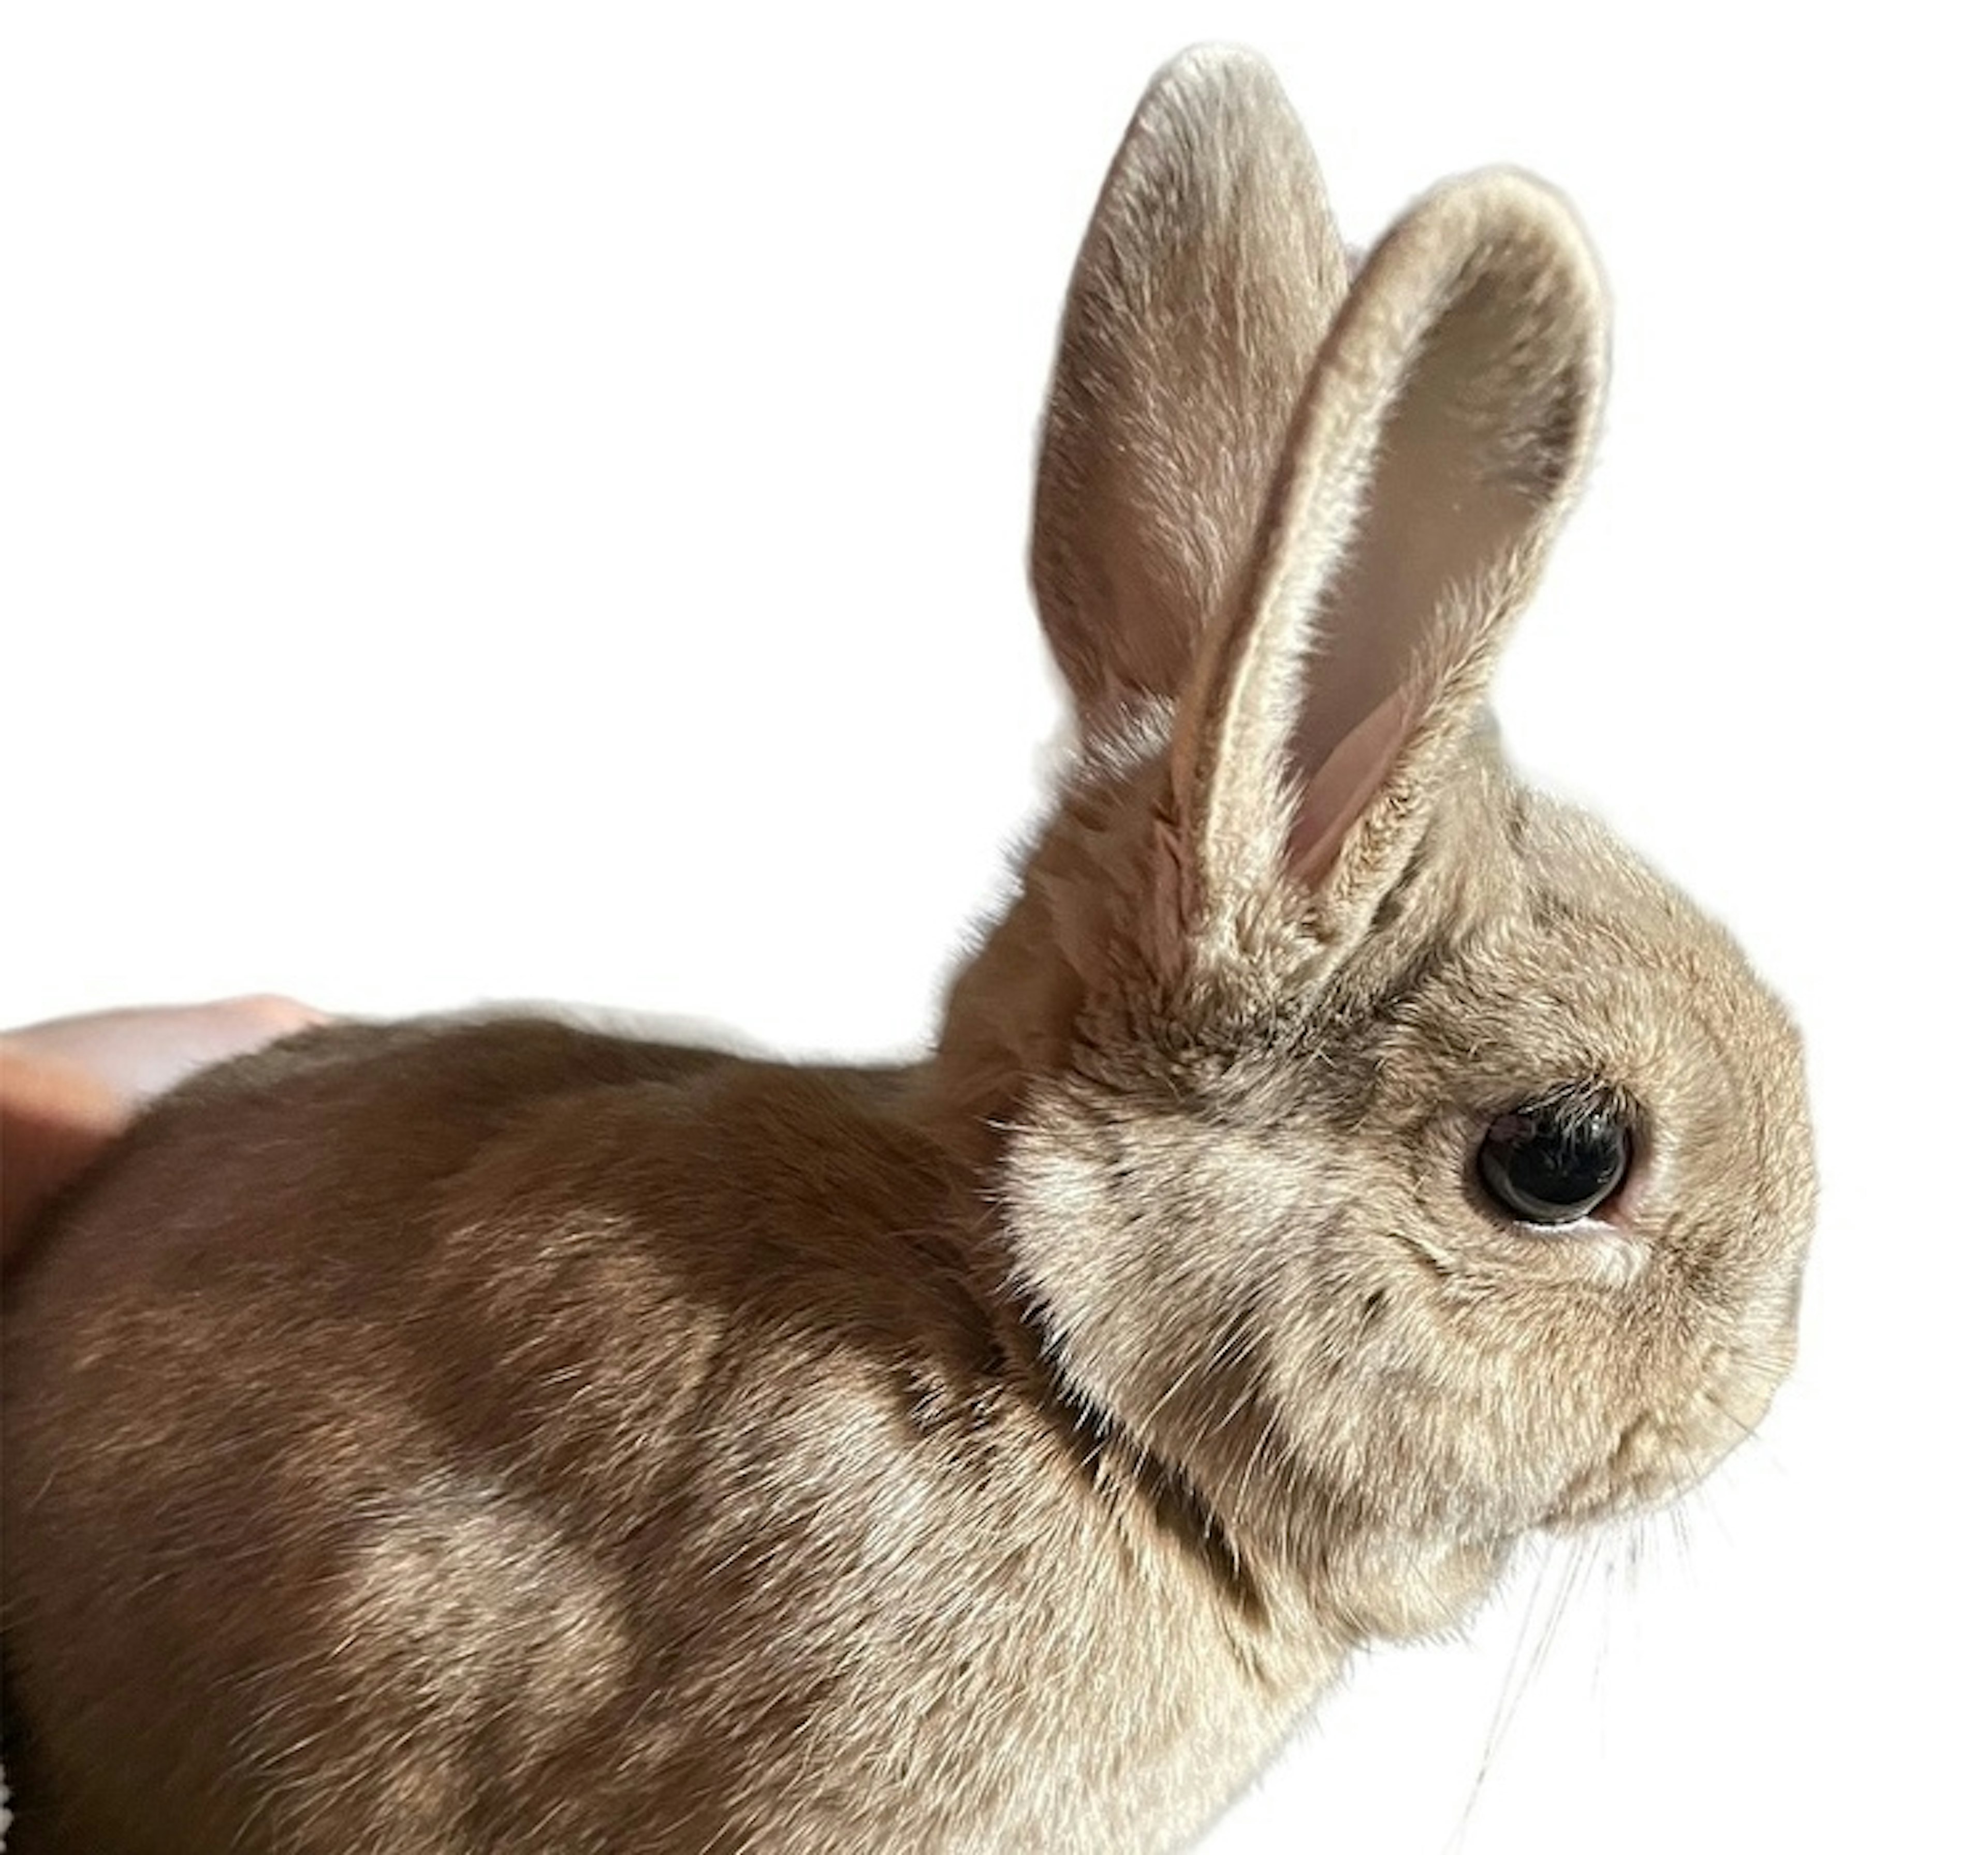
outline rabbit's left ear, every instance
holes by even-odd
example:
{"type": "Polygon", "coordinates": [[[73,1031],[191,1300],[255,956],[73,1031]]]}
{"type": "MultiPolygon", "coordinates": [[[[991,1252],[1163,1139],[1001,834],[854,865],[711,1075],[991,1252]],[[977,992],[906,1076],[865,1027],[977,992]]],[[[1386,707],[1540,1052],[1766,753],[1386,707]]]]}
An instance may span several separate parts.
{"type": "Polygon", "coordinates": [[[1523,176],[1492,173],[1449,184],[1412,209],[1374,251],[1330,332],[1297,414],[1246,583],[1206,638],[1177,720],[1172,763],[1179,925],[1192,940],[1244,919],[1270,887],[1296,882],[1315,895],[1326,931],[1342,944],[1357,938],[1424,830],[1438,789],[1479,710],[1494,660],[1531,587],[1588,455],[1605,376],[1606,315],[1600,283],[1581,232],[1557,195],[1523,176]]]}
{"type": "Polygon", "coordinates": [[[1158,73],[1134,114],[1097,202],[1072,278],[1043,433],[1030,571],[1044,630],[1087,730],[1108,730],[1130,706],[1179,694],[1207,626],[1242,578],[1300,393],[1346,289],[1347,265],[1307,139],[1272,73],[1251,53],[1213,46],[1185,53],[1158,73]]]}

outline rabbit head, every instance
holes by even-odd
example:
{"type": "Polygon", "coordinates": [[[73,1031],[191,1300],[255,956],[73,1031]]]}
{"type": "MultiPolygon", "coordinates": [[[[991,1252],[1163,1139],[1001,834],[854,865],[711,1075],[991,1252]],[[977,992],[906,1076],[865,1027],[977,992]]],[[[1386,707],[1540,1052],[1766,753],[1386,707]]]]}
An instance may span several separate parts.
{"type": "Polygon", "coordinates": [[[1239,53],[1197,51],[1163,71],[1139,107],[1108,177],[1075,269],[1043,436],[1032,570],[1043,626],[1077,708],[1077,762],[1007,915],[953,986],[938,1069],[962,1124],[982,1128],[1008,1262],[1067,1396],[1178,1483],[1242,1563],[1302,1577],[1359,1628],[1398,1633],[1442,1621],[1519,1536],[1645,1503],[1692,1482],[1750,1429],[1788,1367],[1814,1182],[1797,1037],[1726,935],[1587,818],[1526,790],[1506,769],[1483,705],[1488,680],[1589,455],[1605,373],[1606,304],[1581,233],[1557,197],[1523,176],[1486,173],[1441,187],[1403,217],[1351,278],[1303,134],[1268,71],[1239,53]]]}

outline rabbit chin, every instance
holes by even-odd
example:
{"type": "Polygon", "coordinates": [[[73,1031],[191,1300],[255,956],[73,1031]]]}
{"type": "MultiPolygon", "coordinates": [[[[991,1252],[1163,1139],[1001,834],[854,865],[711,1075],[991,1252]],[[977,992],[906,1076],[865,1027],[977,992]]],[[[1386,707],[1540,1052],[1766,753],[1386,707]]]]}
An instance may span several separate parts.
{"type": "Polygon", "coordinates": [[[1730,1354],[1709,1363],[1695,1390],[1672,1408],[1641,1415],[1624,1426],[1611,1449],[1569,1482],[1554,1508],[1541,1519],[1543,1530],[1566,1533],[1662,1506],[1697,1485],[1755,1432],[1794,1361],[1795,1333],[1791,1307],[1786,1326],[1743,1355],[1730,1354]]]}

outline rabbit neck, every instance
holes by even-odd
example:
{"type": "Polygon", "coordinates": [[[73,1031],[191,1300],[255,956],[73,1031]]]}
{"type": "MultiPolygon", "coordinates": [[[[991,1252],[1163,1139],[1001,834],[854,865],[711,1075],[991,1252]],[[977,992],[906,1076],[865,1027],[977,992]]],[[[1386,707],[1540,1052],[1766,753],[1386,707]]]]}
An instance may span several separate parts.
{"type": "Polygon", "coordinates": [[[933,1068],[935,1100],[948,1125],[948,1144],[978,1167],[996,1163],[1002,1147],[1001,1130],[1024,1102],[1033,1083],[1067,1069],[1074,1024],[1088,999],[1114,988],[1125,959],[1140,960],[1151,890],[1152,818],[1162,802],[1172,705],[1159,702],[1127,718],[1121,733],[1090,743],[1070,772],[1058,806],[1026,861],[1015,902],[955,977],[948,996],[933,1068]]]}

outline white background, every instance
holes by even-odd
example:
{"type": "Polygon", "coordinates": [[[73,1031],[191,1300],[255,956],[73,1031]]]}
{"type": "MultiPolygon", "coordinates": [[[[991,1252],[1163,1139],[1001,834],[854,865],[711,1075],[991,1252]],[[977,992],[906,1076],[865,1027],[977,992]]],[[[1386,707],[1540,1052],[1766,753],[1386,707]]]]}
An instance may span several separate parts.
{"type": "Polygon", "coordinates": [[[1201,4],[971,8],[127,5],[13,0],[0,25],[0,638],[6,887],[0,1022],[106,1003],[276,988],[364,1012],[543,995],[705,1015],[796,1051],[907,1049],[1040,792],[1060,712],[1027,608],[1022,565],[1034,424],[1067,269],[1121,124],[1151,69],[1184,42],[1228,37],[1270,52],[1314,133],[1344,226],[1362,244],[1435,177],[1491,160],[1535,167],[1572,194],[1600,246],[1619,302],[1615,391],[1598,471],[1501,681],[1500,709],[1521,764],[1594,803],[1732,921],[1808,1026],[1825,1191],[1800,1370],[1761,1440],[1671,1520],[1524,1578],[1462,1643],[1374,1656],[1209,1847],[1502,1855],[1980,1846],[1981,1708],[1980,931],[1965,886],[1980,865],[1980,432],[1979,61],[1952,8],[1201,4]]]}

